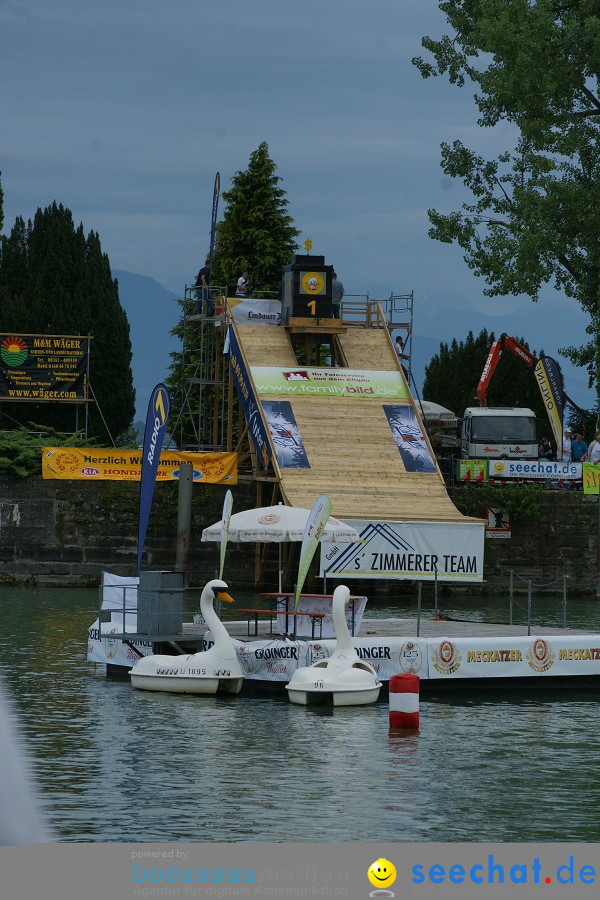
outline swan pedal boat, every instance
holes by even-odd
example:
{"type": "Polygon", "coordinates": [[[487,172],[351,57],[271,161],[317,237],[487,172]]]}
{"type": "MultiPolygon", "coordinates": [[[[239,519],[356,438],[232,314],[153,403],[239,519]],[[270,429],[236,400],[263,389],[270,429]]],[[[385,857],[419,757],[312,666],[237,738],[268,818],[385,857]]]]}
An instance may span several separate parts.
{"type": "Polygon", "coordinates": [[[335,651],[329,659],[319,660],[308,667],[301,667],[296,670],[286,688],[291,702],[300,705],[306,705],[330,702],[335,706],[349,706],[366,705],[377,701],[382,685],[374,668],[368,663],[360,659],[354,648],[346,622],[345,609],[350,597],[350,590],[343,584],[335,589],[332,602],[332,614],[337,642],[335,651]]]}
{"type": "Polygon", "coordinates": [[[129,673],[133,687],[141,690],[208,695],[214,695],[218,692],[237,694],[242,690],[243,672],[230,636],[214,610],[213,603],[215,598],[227,602],[234,602],[227,592],[228,585],[218,579],[207,583],[201,595],[200,608],[205,621],[212,633],[214,644],[208,650],[189,655],[151,655],[143,657],[129,673]]]}

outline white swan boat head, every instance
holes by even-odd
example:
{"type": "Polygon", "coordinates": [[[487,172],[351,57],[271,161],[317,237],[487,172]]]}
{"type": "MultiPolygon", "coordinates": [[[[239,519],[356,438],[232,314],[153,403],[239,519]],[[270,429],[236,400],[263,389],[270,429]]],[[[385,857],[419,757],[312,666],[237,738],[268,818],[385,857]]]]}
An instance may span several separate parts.
{"type": "Polygon", "coordinates": [[[296,670],[286,688],[291,702],[301,705],[331,701],[334,706],[363,705],[377,701],[382,685],[375,670],[371,665],[360,659],[354,648],[345,617],[345,608],[350,598],[350,591],[345,585],[339,585],[334,592],[332,603],[332,614],[336,638],[336,649],[330,658],[319,660],[308,667],[301,667],[296,670]]]}
{"type": "Polygon", "coordinates": [[[200,604],[201,612],[215,642],[208,650],[188,655],[151,655],[143,657],[129,673],[133,687],[143,690],[201,694],[214,694],[221,692],[237,694],[242,688],[243,672],[230,636],[215,611],[213,605],[215,598],[227,602],[234,602],[227,592],[229,586],[221,580],[212,580],[203,588],[200,604]]]}

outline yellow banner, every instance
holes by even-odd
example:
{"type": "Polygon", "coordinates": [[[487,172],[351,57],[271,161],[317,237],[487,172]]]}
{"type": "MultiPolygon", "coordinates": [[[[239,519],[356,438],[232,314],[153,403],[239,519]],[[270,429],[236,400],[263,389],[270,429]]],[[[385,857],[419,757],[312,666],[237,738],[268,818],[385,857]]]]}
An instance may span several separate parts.
{"type": "MultiPolygon", "coordinates": [[[[142,451],[122,449],[72,448],[63,448],[43,447],[42,452],[42,479],[77,480],[103,480],[140,481],[142,451]]],[[[225,484],[234,485],[238,483],[237,474],[237,453],[192,453],[172,451],[162,451],[156,478],[158,483],[178,480],[181,463],[191,463],[193,467],[193,480],[197,483],[225,484]]]]}
{"type": "MultiPolygon", "coordinates": [[[[537,363],[534,369],[534,374],[538,384],[551,426],[556,444],[560,451],[563,439],[563,426],[562,422],[563,412],[562,403],[558,395],[559,388],[555,380],[550,381],[549,376],[548,364],[553,363],[558,373],[560,379],[560,373],[556,363],[552,360],[547,360],[543,357],[537,363]]],[[[549,373],[554,374],[554,368],[551,368],[549,373]]]]}
{"type": "Polygon", "coordinates": [[[589,462],[584,462],[582,466],[583,490],[584,494],[596,494],[600,493],[599,489],[600,485],[600,466],[589,462]]]}

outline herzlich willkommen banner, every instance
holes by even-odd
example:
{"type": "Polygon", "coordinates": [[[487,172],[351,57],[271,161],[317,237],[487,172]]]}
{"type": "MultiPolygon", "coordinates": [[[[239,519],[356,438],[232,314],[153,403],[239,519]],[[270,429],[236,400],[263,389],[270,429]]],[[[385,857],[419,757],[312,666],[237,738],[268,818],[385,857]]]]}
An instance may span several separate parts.
{"type": "Polygon", "coordinates": [[[170,397],[166,386],[160,382],[154,389],[151,396],[148,409],[144,436],[140,488],[139,521],[137,566],[138,574],[141,566],[141,560],[152,502],[157,470],[167,425],[170,409],[170,397]]]}

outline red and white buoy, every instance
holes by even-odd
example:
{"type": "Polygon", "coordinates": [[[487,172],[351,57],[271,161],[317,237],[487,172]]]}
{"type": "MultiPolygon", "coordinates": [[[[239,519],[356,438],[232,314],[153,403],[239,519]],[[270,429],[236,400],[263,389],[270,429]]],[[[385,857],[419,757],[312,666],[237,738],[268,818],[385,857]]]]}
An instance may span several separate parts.
{"type": "Polygon", "coordinates": [[[419,676],[414,674],[400,674],[391,676],[389,683],[389,732],[405,732],[410,731],[414,732],[419,730],[419,695],[420,683],[419,676]]]}

